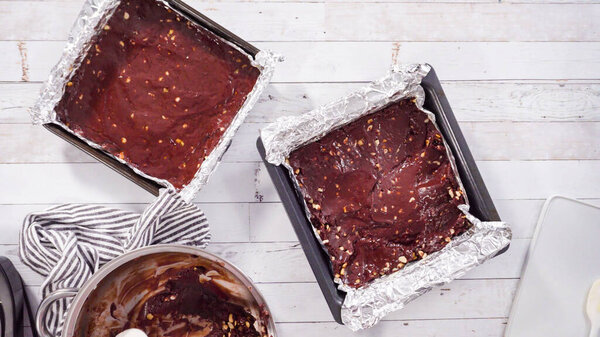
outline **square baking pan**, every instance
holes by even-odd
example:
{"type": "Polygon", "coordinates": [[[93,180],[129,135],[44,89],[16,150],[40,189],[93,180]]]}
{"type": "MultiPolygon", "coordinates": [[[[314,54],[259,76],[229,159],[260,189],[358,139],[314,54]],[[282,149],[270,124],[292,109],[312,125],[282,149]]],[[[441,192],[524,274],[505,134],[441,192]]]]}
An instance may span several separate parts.
{"type": "MultiPolygon", "coordinates": [[[[153,180],[142,176],[137,173],[128,165],[117,160],[105,152],[91,146],[67,130],[61,125],[53,123],[45,123],[44,127],[58,136],[130,180],[157,197],[160,189],[166,187],[153,180]]],[[[193,22],[205,28],[218,36],[240,48],[245,52],[254,57],[257,55],[260,50],[215,22],[180,0],[167,0],[166,2],[174,9],[182,15],[193,22]]]]}
{"type": "MultiPolygon", "coordinates": [[[[420,83],[426,93],[424,108],[430,111],[435,115],[437,124],[448,145],[453,153],[461,180],[470,203],[470,212],[475,216],[483,221],[501,221],[499,216],[468,147],[433,68],[420,83]]],[[[334,277],[327,252],[323,249],[317,238],[305,212],[302,195],[295,187],[288,170],[282,165],[274,165],[267,162],[265,158],[265,150],[260,137],[257,141],[257,147],[280,197],[320,287],[336,322],[343,324],[341,318],[341,307],[345,297],[345,293],[337,289],[337,284],[333,282],[334,277]]],[[[504,253],[508,248],[508,246],[501,251],[497,255],[504,253]]]]}

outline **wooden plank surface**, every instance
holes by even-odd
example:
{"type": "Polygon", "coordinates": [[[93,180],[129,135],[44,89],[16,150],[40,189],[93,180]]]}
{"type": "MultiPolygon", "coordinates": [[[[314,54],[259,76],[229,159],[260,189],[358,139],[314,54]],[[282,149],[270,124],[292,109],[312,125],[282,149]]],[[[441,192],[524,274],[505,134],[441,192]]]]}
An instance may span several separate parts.
{"type": "MultiPolygon", "coordinates": [[[[151,202],[152,196],[146,192],[100,163],[39,163],[37,164],[0,164],[0,187],[5,193],[0,194],[0,204],[45,203],[79,202],[98,203],[110,203],[151,202]]],[[[600,160],[569,160],[541,161],[479,161],[478,165],[491,195],[499,199],[541,199],[555,193],[568,195],[579,198],[600,198],[600,192],[597,188],[600,183],[600,177],[597,173],[600,168],[600,160]]],[[[263,164],[250,162],[231,163],[223,162],[211,178],[211,182],[194,199],[199,202],[278,202],[279,198],[263,164]]]]}
{"type": "MultiPolygon", "coordinates": [[[[596,4],[525,4],[493,3],[489,4],[415,3],[400,3],[378,2],[369,3],[323,2],[288,2],[258,3],[205,2],[194,0],[187,2],[211,18],[247,40],[262,41],[596,41],[600,40],[600,22],[596,19],[600,14],[600,7],[596,4]]],[[[0,40],[58,40],[65,39],[74,19],[81,9],[81,1],[1,1],[0,12],[11,13],[0,22],[0,40]],[[23,23],[30,23],[27,29],[23,29],[23,23]]]]}
{"type": "MultiPolygon", "coordinates": [[[[575,159],[596,160],[600,159],[600,149],[595,142],[588,141],[600,133],[600,122],[581,123],[577,122],[558,123],[534,122],[508,122],[489,122],[483,123],[465,122],[461,124],[461,128],[476,160],[558,160],[575,159]],[[497,143],[504,143],[503,147],[498,147],[497,143]],[[522,147],[525,142],[529,147],[522,147]]],[[[39,126],[24,124],[0,124],[0,148],[8,149],[0,154],[0,163],[94,163],[94,159],[81,151],[73,151],[71,145],[39,126]]],[[[259,135],[259,130],[268,124],[249,123],[242,126],[227,153],[223,158],[223,162],[257,162],[261,160],[254,141],[259,135]]]]}
{"type": "MultiPolygon", "coordinates": [[[[240,130],[207,187],[194,200],[207,214],[213,236],[209,250],[232,261],[254,279],[270,304],[281,336],[349,336],[348,329],[334,323],[274,188],[254,146],[259,129],[281,116],[300,114],[346,94],[381,76],[395,63],[429,62],[436,70],[501,217],[512,225],[513,239],[508,252],[471,271],[458,280],[429,292],[371,329],[352,335],[361,336],[502,336],[539,211],[546,197],[557,192],[600,205],[600,74],[600,1],[570,0],[429,0],[422,2],[407,0],[236,0],[208,1],[192,0],[195,7],[260,48],[281,52],[287,59],[277,67],[274,79],[240,130]]],[[[38,126],[30,126],[28,113],[50,71],[62,53],[70,27],[81,7],[82,0],[39,1],[0,0],[0,188],[0,229],[0,255],[7,255],[17,266],[36,304],[43,278],[21,263],[17,256],[19,230],[25,215],[64,202],[95,203],[140,212],[153,197],[38,126]]]]}
{"type": "MultiPolygon", "coordinates": [[[[256,47],[274,51],[285,56],[285,62],[279,63],[272,82],[342,82],[371,81],[381,77],[389,70],[391,63],[427,62],[433,65],[442,80],[513,80],[517,79],[546,80],[562,80],[566,79],[591,80],[597,79],[598,75],[592,70],[600,65],[600,42],[396,42],[257,42],[256,47]]],[[[0,41],[0,62],[4,65],[0,70],[0,81],[45,81],[51,68],[56,64],[66,44],[64,41],[0,41]]]]}

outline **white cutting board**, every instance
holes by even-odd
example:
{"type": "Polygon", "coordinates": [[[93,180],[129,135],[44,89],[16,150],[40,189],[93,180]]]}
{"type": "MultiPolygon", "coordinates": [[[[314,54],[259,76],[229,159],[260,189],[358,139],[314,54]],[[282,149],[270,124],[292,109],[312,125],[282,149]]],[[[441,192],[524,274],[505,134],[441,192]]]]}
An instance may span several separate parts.
{"type": "Polygon", "coordinates": [[[587,337],[589,332],[589,323],[586,318],[585,309],[588,292],[594,280],[600,278],[600,208],[575,200],[555,195],[547,200],[542,210],[523,270],[521,281],[514,300],[505,334],[506,337],[575,337],[579,336],[587,337]]]}

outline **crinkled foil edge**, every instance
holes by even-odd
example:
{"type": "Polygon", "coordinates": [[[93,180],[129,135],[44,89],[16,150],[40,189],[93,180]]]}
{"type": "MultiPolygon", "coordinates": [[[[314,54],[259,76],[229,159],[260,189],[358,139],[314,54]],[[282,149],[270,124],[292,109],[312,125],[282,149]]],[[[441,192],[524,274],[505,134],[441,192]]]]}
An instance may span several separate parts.
{"type": "MultiPolygon", "coordinates": [[[[55,107],[63,96],[66,84],[72,76],[91,47],[95,37],[114,12],[122,0],[86,0],[70,32],[67,44],[59,61],[51,70],[48,80],[44,83],[37,101],[30,111],[30,117],[33,124],[43,124],[50,123],[57,124],[89,145],[94,148],[102,150],[109,156],[133,169],[134,173],[170,188],[174,188],[172,184],[166,180],[149,175],[120,158],[106,151],[98,144],[89,140],[73,131],[57,119],[55,107]]],[[[206,158],[190,183],[183,187],[179,193],[185,201],[191,201],[199,190],[207,183],[210,176],[216,168],[231,142],[234,135],[264,90],[271,80],[276,63],[283,60],[281,56],[269,51],[260,51],[253,57],[234,44],[218,36],[217,38],[240,51],[250,59],[252,64],[260,70],[260,74],[252,91],[248,94],[244,103],[219,141],[217,145],[206,158]]],[[[186,18],[187,15],[172,7],[167,1],[157,0],[186,18]]],[[[206,28],[192,22],[202,29],[206,28]]]]}
{"type": "Polygon", "coordinates": [[[435,287],[442,285],[463,276],[466,272],[492,258],[510,243],[512,232],[505,222],[483,222],[468,213],[468,205],[460,205],[459,208],[466,214],[468,219],[473,225],[467,232],[455,238],[440,251],[430,254],[424,259],[408,264],[402,269],[392,274],[382,277],[359,289],[352,289],[346,286],[340,286],[340,289],[347,292],[341,311],[343,323],[352,330],[356,331],[373,326],[388,313],[401,309],[408,303],[435,287]]]}
{"type": "Polygon", "coordinates": [[[382,107],[391,102],[404,97],[415,97],[422,107],[424,100],[424,93],[420,85],[421,80],[430,70],[429,65],[413,64],[399,67],[382,79],[371,83],[366,87],[330,103],[304,114],[297,116],[287,116],[278,118],[275,122],[262,129],[260,133],[266,152],[266,159],[270,164],[279,165],[285,162],[285,158],[295,149],[305,144],[320,138],[330,131],[348,123],[374,110],[382,107]]]}
{"type": "Polygon", "coordinates": [[[235,134],[263,92],[270,82],[274,72],[276,63],[283,61],[283,57],[270,51],[260,51],[251,62],[261,70],[261,72],[252,91],[248,94],[244,103],[221,138],[218,144],[204,161],[191,182],[180,191],[182,198],[187,201],[191,201],[195,195],[208,181],[211,174],[217,167],[230,144],[235,134]]]}
{"type": "MultiPolygon", "coordinates": [[[[469,208],[467,195],[464,194],[466,204],[458,206],[473,226],[467,232],[455,238],[440,251],[428,255],[425,259],[409,263],[402,269],[392,274],[381,277],[358,289],[343,285],[340,279],[334,279],[340,290],[346,292],[346,297],[342,306],[341,313],[343,323],[353,331],[371,327],[390,312],[403,308],[406,304],[434,287],[451,281],[461,276],[474,267],[493,257],[511,242],[511,230],[504,222],[482,222],[468,212],[469,208]]],[[[261,138],[265,147],[267,162],[276,165],[284,165],[288,170],[297,190],[298,183],[286,159],[292,151],[303,145],[319,139],[330,131],[381,108],[394,101],[407,98],[415,98],[415,103],[419,109],[425,113],[438,129],[434,114],[423,108],[425,95],[420,83],[431,69],[427,64],[395,65],[390,74],[382,79],[371,83],[363,89],[300,116],[283,117],[261,130],[261,138]]],[[[454,157],[445,139],[443,139],[448,156],[460,187],[464,191],[454,157]]],[[[305,214],[309,214],[308,205],[304,202],[305,214]]],[[[321,241],[316,231],[315,236],[321,241]]],[[[326,250],[322,242],[322,248],[326,250]]]]}
{"type": "Polygon", "coordinates": [[[93,38],[97,35],[99,31],[98,27],[102,27],[109,19],[116,8],[119,4],[121,0],[86,0],[70,31],[67,44],[59,61],[51,70],[48,79],[44,84],[41,90],[40,96],[35,104],[30,110],[30,116],[33,123],[38,124],[52,123],[56,122],[56,114],[54,110],[64,93],[64,89],[66,84],[76,70],[80,65],[83,58],[87,53],[92,44],[93,38]]]}

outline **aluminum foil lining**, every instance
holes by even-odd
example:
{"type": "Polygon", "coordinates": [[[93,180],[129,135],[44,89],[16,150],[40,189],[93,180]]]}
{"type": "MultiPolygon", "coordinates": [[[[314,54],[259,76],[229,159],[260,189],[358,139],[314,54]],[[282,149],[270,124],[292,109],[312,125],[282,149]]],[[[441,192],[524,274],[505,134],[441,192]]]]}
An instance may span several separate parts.
{"type": "Polygon", "coordinates": [[[418,105],[422,106],[425,97],[423,89],[419,85],[422,79],[430,70],[429,65],[408,65],[406,66],[399,66],[387,76],[380,80],[374,82],[356,92],[300,116],[289,116],[281,117],[275,122],[261,130],[261,138],[264,144],[266,153],[266,160],[270,163],[277,165],[284,163],[286,157],[295,149],[305,144],[320,138],[330,131],[384,106],[390,102],[407,97],[416,97],[418,105]]]}
{"type": "Polygon", "coordinates": [[[466,214],[468,219],[473,225],[467,232],[455,238],[440,251],[428,255],[425,259],[410,263],[395,273],[382,277],[359,289],[352,289],[346,286],[339,287],[347,293],[342,308],[341,316],[344,324],[354,331],[371,327],[387,314],[402,308],[408,303],[436,286],[442,285],[462,276],[469,270],[493,257],[501,250],[509,244],[511,239],[511,230],[505,222],[484,222],[469,214],[467,204],[458,207],[466,214]]]}
{"type": "MultiPolygon", "coordinates": [[[[355,289],[343,284],[340,279],[334,279],[340,290],[347,292],[341,311],[342,320],[346,326],[355,331],[373,326],[388,313],[402,308],[411,301],[434,287],[451,281],[463,275],[469,270],[494,256],[511,242],[511,230],[505,222],[484,222],[470,214],[467,195],[464,194],[467,204],[459,205],[459,209],[466,215],[472,226],[468,231],[455,238],[440,251],[430,254],[424,259],[407,264],[404,268],[392,274],[383,276],[360,288],[355,289]]],[[[425,64],[396,65],[387,76],[370,84],[364,88],[345,97],[300,116],[283,117],[261,130],[261,137],[264,143],[267,162],[276,165],[285,165],[297,189],[298,183],[286,159],[292,151],[303,145],[319,139],[330,131],[375,111],[392,102],[413,97],[417,106],[436,126],[435,115],[423,108],[425,94],[420,84],[431,68],[425,64]]],[[[450,148],[444,140],[448,155],[460,187],[464,191],[450,148]]],[[[306,215],[310,214],[305,202],[306,215]]]]}
{"type": "MultiPolygon", "coordinates": [[[[92,45],[93,38],[98,34],[114,12],[122,0],[86,0],[69,34],[68,41],[61,58],[51,71],[48,79],[43,86],[38,100],[30,110],[30,116],[33,123],[38,124],[52,123],[57,124],[95,148],[103,150],[101,146],[72,131],[57,119],[55,108],[63,95],[66,84],[80,65],[83,59],[92,45]]],[[[195,195],[207,182],[211,174],[217,166],[236,132],[272,78],[273,73],[276,63],[283,60],[281,56],[269,51],[261,51],[254,57],[241,49],[236,45],[219,37],[224,42],[237,49],[249,58],[252,64],[260,70],[260,74],[253,89],[225,132],[217,145],[204,161],[196,173],[192,181],[179,192],[184,200],[191,201],[195,195]]],[[[137,174],[170,188],[174,188],[172,184],[165,180],[148,175],[118,157],[106,152],[111,157],[131,167],[137,174]]],[[[187,15],[170,6],[168,2],[161,0],[156,0],[185,17],[187,15]]],[[[202,29],[206,28],[195,24],[202,29]]]]}

